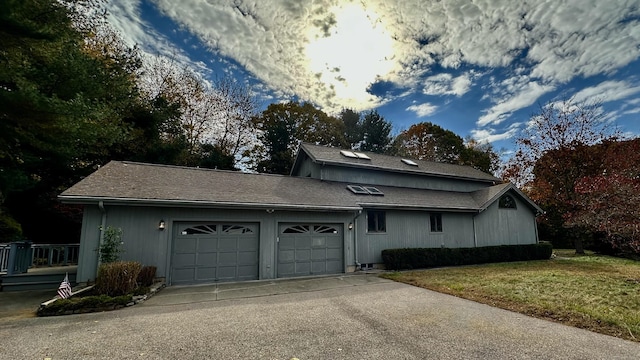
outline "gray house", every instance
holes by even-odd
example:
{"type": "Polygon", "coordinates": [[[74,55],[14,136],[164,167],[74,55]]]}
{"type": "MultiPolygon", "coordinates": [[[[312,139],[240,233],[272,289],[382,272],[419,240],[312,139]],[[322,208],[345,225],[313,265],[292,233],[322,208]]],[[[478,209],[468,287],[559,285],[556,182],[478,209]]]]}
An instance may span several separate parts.
{"type": "Polygon", "coordinates": [[[98,248],[107,225],[123,229],[123,260],[134,260],[157,267],[157,274],[172,285],[228,281],[238,281],[352,272],[362,268],[382,265],[381,251],[391,248],[432,247],[474,247],[517,244],[532,244],[538,242],[535,216],[543,211],[513,185],[470,167],[406,159],[378,154],[358,152],[308,144],[301,144],[290,176],[271,175],[116,161],[110,162],[60,195],[62,202],[84,205],[84,211],[77,278],[79,282],[95,280],[98,263],[98,248]]]}

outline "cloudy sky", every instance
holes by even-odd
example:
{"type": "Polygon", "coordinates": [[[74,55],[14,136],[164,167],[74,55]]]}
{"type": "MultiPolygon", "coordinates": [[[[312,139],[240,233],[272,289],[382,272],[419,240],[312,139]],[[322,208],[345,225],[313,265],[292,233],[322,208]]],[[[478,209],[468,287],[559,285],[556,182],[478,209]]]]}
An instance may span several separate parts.
{"type": "Polygon", "coordinates": [[[492,142],[496,148],[512,148],[512,138],[541,104],[570,97],[579,102],[601,101],[608,120],[624,132],[640,135],[640,2],[636,0],[545,0],[523,1],[497,0],[458,1],[454,0],[251,0],[110,0],[110,21],[129,43],[136,44],[147,53],[173,57],[211,78],[228,74],[253,86],[265,107],[271,103],[290,99],[310,101],[332,115],[347,107],[359,111],[375,109],[394,125],[394,133],[419,122],[430,121],[461,135],[492,142]]]}

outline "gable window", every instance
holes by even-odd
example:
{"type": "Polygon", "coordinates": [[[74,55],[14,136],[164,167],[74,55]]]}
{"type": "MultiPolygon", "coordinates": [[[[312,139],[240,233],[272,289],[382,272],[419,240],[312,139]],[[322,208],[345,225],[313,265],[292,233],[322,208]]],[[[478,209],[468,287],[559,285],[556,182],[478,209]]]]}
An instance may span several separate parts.
{"type": "Polygon", "coordinates": [[[430,226],[431,232],[441,232],[443,231],[442,220],[442,214],[438,213],[434,213],[430,215],[430,226]]]}
{"type": "Polygon", "coordinates": [[[512,209],[516,209],[516,204],[515,200],[512,196],[508,195],[505,195],[500,198],[499,203],[499,208],[512,209]]]}
{"type": "Polygon", "coordinates": [[[382,233],[386,232],[386,213],[383,211],[377,211],[371,210],[367,212],[368,232],[377,233],[382,233]]]}

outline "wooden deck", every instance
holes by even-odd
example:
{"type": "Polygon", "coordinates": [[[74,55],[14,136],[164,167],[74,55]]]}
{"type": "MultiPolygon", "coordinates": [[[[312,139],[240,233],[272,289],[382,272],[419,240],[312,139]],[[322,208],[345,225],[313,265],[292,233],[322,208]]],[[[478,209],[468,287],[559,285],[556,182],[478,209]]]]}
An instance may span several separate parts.
{"type": "Polygon", "coordinates": [[[57,289],[60,284],[64,279],[65,275],[68,274],[71,285],[75,284],[77,269],[77,265],[71,265],[67,266],[43,267],[29,268],[27,273],[17,274],[11,275],[1,274],[0,279],[1,291],[22,291],[29,290],[52,289],[57,289]]]}

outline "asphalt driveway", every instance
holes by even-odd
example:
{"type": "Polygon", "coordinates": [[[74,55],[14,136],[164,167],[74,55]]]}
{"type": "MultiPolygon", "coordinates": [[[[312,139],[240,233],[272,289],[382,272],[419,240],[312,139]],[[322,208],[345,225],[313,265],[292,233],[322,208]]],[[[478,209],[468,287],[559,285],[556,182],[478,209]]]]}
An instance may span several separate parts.
{"type": "Polygon", "coordinates": [[[640,359],[640,344],[536,319],[450,296],[369,276],[358,280],[347,276],[321,279],[325,285],[317,286],[310,280],[290,280],[286,282],[258,282],[253,290],[246,284],[237,284],[222,288],[215,286],[165,289],[145,303],[120,311],[60,317],[19,319],[0,322],[1,359],[234,359],[582,359],[640,359]],[[241,296],[229,296],[234,287],[246,293],[241,296]]]}

